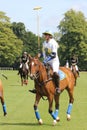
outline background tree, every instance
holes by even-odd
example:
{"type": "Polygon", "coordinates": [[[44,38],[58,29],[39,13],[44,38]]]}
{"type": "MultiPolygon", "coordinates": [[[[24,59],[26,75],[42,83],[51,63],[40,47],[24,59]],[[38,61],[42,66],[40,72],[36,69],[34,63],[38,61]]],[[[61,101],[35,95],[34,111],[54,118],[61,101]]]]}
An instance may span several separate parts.
{"type": "Polygon", "coordinates": [[[16,36],[13,32],[11,28],[10,18],[6,16],[4,12],[0,12],[0,66],[12,66],[14,63],[16,59],[16,57],[18,57],[20,55],[22,47],[23,47],[23,42],[16,37],[16,36]]]}
{"type": "Polygon", "coordinates": [[[26,32],[26,29],[24,23],[20,22],[16,23],[17,22],[13,22],[11,27],[15,35],[22,40],[24,39],[24,36],[26,32]]]}
{"type": "MultiPolygon", "coordinates": [[[[78,56],[79,62],[79,66],[81,70],[87,70],[87,31],[87,23],[86,19],[83,14],[83,13],[79,11],[77,12],[73,10],[69,10],[64,14],[64,18],[61,21],[59,26],[58,27],[58,32],[55,32],[54,34],[54,38],[59,42],[60,48],[58,51],[61,65],[65,65],[66,60],[70,60],[71,55],[74,54],[78,56]]],[[[33,56],[35,56],[38,52],[38,37],[30,31],[26,29],[25,25],[21,22],[17,23],[15,22],[11,23],[10,20],[10,18],[6,16],[7,15],[3,12],[0,12],[0,66],[13,66],[14,64],[17,65],[19,61],[18,62],[18,57],[20,57],[23,51],[26,51],[33,56]]],[[[43,37],[40,37],[40,51],[42,47],[43,37]]]]}
{"type": "MultiPolygon", "coordinates": [[[[13,22],[12,25],[12,29],[14,33],[15,33],[17,37],[23,41],[23,48],[22,52],[26,51],[32,55],[33,56],[37,54],[38,52],[38,39],[37,41],[38,37],[36,35],[31,32],[32,31],[26,30],[26,29],[24,24],[20,22],[19,23],[13,22]]],[[[40,41],[42,44],[42,39],[40,36],[40,41]]]]}
{"type": "Polygon", "coordinates": [[[82,12],[79,11],[77,12],[71,9],[72,10],[70,10],[66,12],[64,17],[62,21],[61,21],[59,26],[58,27],[59,31],[60,29],[61,37],[59,43],[60,41],[60,54],[61,64],[64,65],[66,60],[70,60],[71,55],[74,54],[78,56],[79,61],[78,65],[79,64],[80,69],[84,69],[84,67],[87,71],[87,65],[86,67],[87,61],[87,22],[82,12]]]}

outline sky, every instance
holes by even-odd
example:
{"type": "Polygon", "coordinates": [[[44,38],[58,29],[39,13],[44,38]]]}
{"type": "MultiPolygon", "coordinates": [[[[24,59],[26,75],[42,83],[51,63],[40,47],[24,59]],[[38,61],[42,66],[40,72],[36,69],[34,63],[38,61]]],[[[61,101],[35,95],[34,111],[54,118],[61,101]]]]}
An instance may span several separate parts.
{"type": "Polygon", "coordinates": [[[54,34],[54,32],[58,32],[57,26],[58,26],[60,22],[64,17],[64,15],[68,10],[73,9],[77,11],[81,11],[87,19],[87,0],[0,0],[0,11],[2,11],[6,13],[6,16],[10,17],[10,21],[13,22],[21,22],[25,24],[26,30],[30,31],[36,34],[38,33],[37,27],[38,28],[39,28],[39,34],[41,35],[44,31],[49,30],[51,30],[54,34]],[[39,11],[33,9],[36,7],[38,7],[36,6],[42,7],[39,11]],[[37,13],[39,17],[39,25],[37,26],[37,13]]]}

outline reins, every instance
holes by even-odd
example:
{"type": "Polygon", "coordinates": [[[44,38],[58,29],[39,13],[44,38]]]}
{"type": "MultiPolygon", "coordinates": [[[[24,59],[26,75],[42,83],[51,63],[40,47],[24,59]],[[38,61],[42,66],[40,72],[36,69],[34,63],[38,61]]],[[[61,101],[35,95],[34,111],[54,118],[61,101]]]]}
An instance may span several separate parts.
{"type": "Polygon", "coordinates": [[[41,87],[46,83],[52,80],[52,78],[49,78],[49,79],[42,82],[40,84],[40,81],[39,83],[37,79],[35,80],[37,84],[41,87]]]}
{"type": "MultiPolygon", "coordinates": [[[[30,68],[35,65],[35,66],[39,68],[36,68],[38,70],[32,74],[31,72],[30,74],[30,78],[35,81],[36,85],[37,83],[37,86],[41,88],[43,86],[44,86],[49,82],[53,80],[52,76],[51,78],[51,73],[48,72],[50,72],[50,68],[49,70],[48,66],[49,65],[45,66],[40,62],[36,62],[36,65],[34,62],[33,60],[30,64],[32,66],[30,68]],[[45,72],[46,72],[46,76],[42,74],[45,72]],[[39,66],[40,66],[41,67],[39,67],[39,66]],[[42,77],[41,78],[41,76],[42,76],[42,77]],[[44,77],[43,78],[43,76],[44,76],[44,77]],[[47,77],[47,78],[46,79],[46,77],[47,77]],[[41,81],[41,79],[42,79],[42,80],[41,81]]],[[[48,99],[44,98],[42,91],[40,92],[39,93],[43,100],[47,100],[48,99]]],[[[39,60],[34,58],[35,61],[37,61],[39,60]]],[[[32,58],[31,59],[32,61],[32,58]]]]}
{"type": "MultiPolygon", "coordinates": [[[[38,78],[35,80],[39,87],[40,86],[41,87],[53,79],[54,78],[49,77],[51,78],[49,78],[46,80],[42,82],[40,82],[39,83],[38,78]]],[[[41,95],[43,94],[39,93],[41,96],[43,100],[48,100],[48,98],[43,98],[45,97],[41,95]]],[[[40,74],[40,72],[38,73],[40,74]]],[[[40,76],[41,75],[39,75],[39,76],[40,76]]]]}

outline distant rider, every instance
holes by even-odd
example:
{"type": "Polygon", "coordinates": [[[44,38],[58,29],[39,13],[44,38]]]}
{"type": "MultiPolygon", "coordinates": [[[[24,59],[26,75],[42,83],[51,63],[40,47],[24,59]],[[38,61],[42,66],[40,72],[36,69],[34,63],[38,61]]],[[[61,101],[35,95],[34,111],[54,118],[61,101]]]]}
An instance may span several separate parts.
{"type": "Polygon", "coordinates": [[[24,63],[26,66],[27,71],[29,69],[28,62],[29,62],[28,53],[26,52],[25,51],[20,59],[20,60],[19,73],[17,74],[19,74],[21,69],[24,63]]]}
{"type": "Polygon", "coordinates": [[[77,65],[78,61],[78,59],[74,54],[71,58],[71,69],[72,71],[72,66],[75,66],[76,70],[79,76],[79,70],[77,65]]]}

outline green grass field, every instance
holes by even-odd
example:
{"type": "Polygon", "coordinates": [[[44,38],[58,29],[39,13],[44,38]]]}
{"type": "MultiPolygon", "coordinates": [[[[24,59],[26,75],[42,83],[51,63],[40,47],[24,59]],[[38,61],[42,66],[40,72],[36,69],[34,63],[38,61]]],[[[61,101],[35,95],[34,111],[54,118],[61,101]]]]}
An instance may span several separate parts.
{"type": "MultiPolygon", "coordinates": [[[[53,120],[49,114],[48,111],[48,102],[47,100],[45,101],[41,99],[41,100],[38,107],[41,115],[41,117],[43,120],[43,125],[38,125],[34,112],[33,107],[35,96],[34,94],[28,92],[28,90],[33,88],[33,81],[29,80],[29,82],[28,86],[24,86],[22,87],[20,82],[20,78],[17,74],[17,71],[0,71],[1,72],[8,76],[8,80],[4,79],[4,77],[0,76],[1,81],[2,80],[4,87],[4,92],[5,100],[7,107],[7,111],[8,113],[6,117],[3,116],[2,106],[0,104],[0,130],[41,130],[82,130],[87,130],[87,74],[86,72],[82,72],[81,71],[80,76],[77,81],[77,86],[75,87],[74,94],[74,98],[75,100],[73,106],[71,117],[71,121],[67,121],[66,118],[66,112],[68,104],[68,96],[66,91],[63,92],[60,97],[60,110],[59,112],[60,122],[58,122],[56,126],[52,126],[53,120]]],[[[53,107],[54,109],[54,106],[53,107]]]]}

